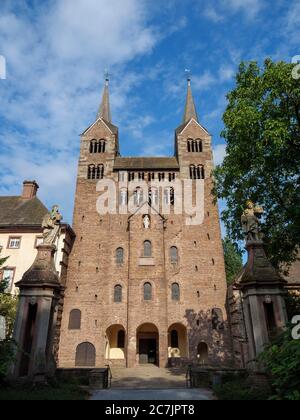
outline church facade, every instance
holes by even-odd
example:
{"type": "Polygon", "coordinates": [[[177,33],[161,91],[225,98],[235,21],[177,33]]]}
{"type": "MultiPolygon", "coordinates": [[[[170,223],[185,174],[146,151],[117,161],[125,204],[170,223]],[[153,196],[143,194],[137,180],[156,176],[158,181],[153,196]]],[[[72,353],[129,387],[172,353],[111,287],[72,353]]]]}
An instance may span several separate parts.
{"type": "Polygon", "coordinates": [[[212,194],[213,183],[212,176],[213,162],[211,136],[198,119],[189,79],[183,122],[175,131],[175,156],[160,158],[133,158],[120,156],[118,128],[113,125],[109,101],[109,81],[106,80],[102,101],[96,120],[81,136],[81,140],[73,225],[77,237],[70,256],[57,354],[59,368],[90,367],[102,367],[107,364],[120,367],[133,367],[143,364],[152,363],[161,367],[182,365],[195,362],[217,366],[230,364],[232,358],[229,332],[226,315],[226,278],[218,209],[212,194]],[[200,181],[204,189],[200,204],[202,213],[201,224],[186,223],[191,215],[175,210],[176,189],[172,188],[172,182],[189,180],[190,195],[196,194],[196,184],[200,181]],[[117,205],[125,208],[131,199],[137,208],[134,212],[116,211],[100,214],[97,208],[99,194],[99,182],[112,181],[117,191],[117,205]],[[165,215],[162,204],[169,204],[170,211],[165,215]]]}

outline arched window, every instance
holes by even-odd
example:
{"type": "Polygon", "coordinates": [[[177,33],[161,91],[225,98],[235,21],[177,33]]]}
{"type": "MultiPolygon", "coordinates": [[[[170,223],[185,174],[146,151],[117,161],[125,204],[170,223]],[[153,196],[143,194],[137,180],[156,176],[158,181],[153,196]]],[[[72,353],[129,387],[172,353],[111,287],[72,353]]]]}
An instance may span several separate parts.
{"type": "Polygon", "coordinates": [[[99,180],[103,179],[104,175],[104,166],[101,164],[97,166],[96,177],[97,180],[99,180]]]}
{"type": "Polygon", "coordinates": [[[89,180],[96,179],[96,169],[95,165],[89,165],[88,168],[88,178],[89,180]]]}
{"type": "Polygon", "coordinates": [[[143,203],[143,192],[139,186],[134,192],[134,205],[137,206],[141,206],[143,203]]]}
{"type": "Polygon", "coordinates": [[[116,261],[117,265],[122,265],[124,262],[124,249],[120,247],[116,251],[116,261]]]}
{"type": "Polygon", "coordinates": [[[152,257],[152,243],[149,241],[145,241],[144,244],[144,257],[152,257]]]}
{"type": "Polygon", "coordinates": [[[147,301],[151,301],[152,299],[152,285],[149,283],[145,283],[144,286],[144,300],[147,301]]]}
{"type": "Polygon", "coordinates": [[[77,367],[95,367],[96,361],[96,351],[94,345],[90,343],[86,342],[78,345],[77,350],[76,348],[75,365],[77,367]]]}
{"type": "Polygon", "coordinates": [[[157,188],[150,188],[149,191],[149,201],[150,205],[156,206],[159,205],[159,192],[157,188]]]}
{"type": "Polygon", "coordinates": [[[206,343],[202,342],[203,343],[199,343],[197,350],[198,350],[197,355],[198,359],[200,363],[205,364],[208,362],[208,347],[206,343]]]}
{"type": "Polygon", "coordinates": [[[192,139],[188,139],[187,144],[187,148],[189,153],[192,152],[192,144],[193,140],[192,139]]]}
{"type": "Polygon", "coordinates": [[[122,286],[120,285],[116,285],[114,288],[114,302],[117,303],[121,303],[122,301],[122,286]]]}
{"type": "Polygon", "coordinates": [[[198,139],[196,140],[197,144],[197,148],[199,153],[203,152],[203,141],[200,139],[198,139]]]}
{"type": "Polygon", "coordinates": [[[71,311],[69,317],[69,324],[68,329],[71,330],[80,330],[81,326],[81,311],[77,309],[75,309],[71,311]]]}
{"type": "Polygon", "coordinates": [[[98,141],[94,139],[90,142],[90,153],[95,154],[101,153],[105,153],[106,149],[106,141],[103,139],[98,141]]]}
{"type": "Polygon", "coordinates": [[[178,348],[179,346],[179,341],[178,332],[176,330],[172,330],[171,333],[171,347],[174,348],[178,348]]]}
{"type": "Polygon", "coordinates": [[[178,264],[178,251],[177,247],[173,246],[172,246],[170,250],[171,264],[178,264]]]}
{"type": "Polygon", "coordinates": [[[120,205],[122,206],[126,206],[128,201],[127,200],[127,190],[124,189],[120,191],[120,205]]]}
{"type": "Polygon", "coordinates": [[[194,180],[199,179],[205,179],[205,170],[203,165],[199,165],[196,167],[193,165],[191,165],[190,168],[190,178],[194,180]]]}
{"type": "Polygon", "coordinates": [[[124,349],[125,347],[125,332],[124,330],[120,330],[118,333],[117,340],[117,347],[120,349],[124,349]]]}
{"type": "Polygon", "coordinates": [[[175,301],[179,301],[180,299],[180,288],[178,283],[173,283],[172,286],[172,300],[175,301]]]}

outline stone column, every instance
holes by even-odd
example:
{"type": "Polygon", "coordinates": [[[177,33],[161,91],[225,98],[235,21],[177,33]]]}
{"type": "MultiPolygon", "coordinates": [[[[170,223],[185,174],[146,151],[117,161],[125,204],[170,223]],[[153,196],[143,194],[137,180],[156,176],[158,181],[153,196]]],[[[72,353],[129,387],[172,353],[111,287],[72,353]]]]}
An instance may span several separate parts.
{"type": "Polygon", "coordinates": [[[53,374],[53,365],[54,361],[53,352],[53,339],[55,332],[56,322],[54,309],[58,302],[63,289],[60,285],[53,258],[56,250],[55,246],[42,244],[38,248],[38,254],[32,266],[24,275],[22,279],[17,285],[20,289],[20,299],[14,334],[14,338],[17,344],[17,355],[15,364],[13,370],[13,377],[17,378],[24,375],[30,379],[36,381],[44,380],[49,376],[53,374]],[[36,305],[36,313],[30,317],[30,305],[36,305]],[[30,358],[26,363],[27,368],[21,370],[23,360],[24,364],[24,357],[30,358]],[[30,347],[30,354],[24,356],[24,349],[30,347]]]}

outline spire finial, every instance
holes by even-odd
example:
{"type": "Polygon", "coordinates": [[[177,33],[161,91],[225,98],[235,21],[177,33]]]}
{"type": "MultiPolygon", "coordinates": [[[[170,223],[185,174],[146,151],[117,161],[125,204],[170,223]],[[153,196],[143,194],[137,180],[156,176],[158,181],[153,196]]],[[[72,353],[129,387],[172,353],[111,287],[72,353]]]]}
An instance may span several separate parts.
{"type": "Polygon", "coordinates": [[[190,69],[185,69],[185,72],[187,80],[188,86],[191,86],[191,78],[192,74],[190,69]]]}
{"type": "Polygon", "coordinates": [[[191,70],[187,69],[186,68],[185,72],[187,79],[187,83],[188,87],[187,94],[185,109],[184,114],[183,123],[186,123],[192,119],[192,118],[198,121],[198,118],[194,101],[192,93],[191,84],[191,70]]]}
{"type": "Polygon", "coordinates": [[[110,109],[109,92],[109,87],[110,75],[107,69],[106,69],[104,74],[105,82],[104,90],[101,104],[98,111],[97,118],[101,118],[110,123],[111,123],[111,113],[110,109]]]}

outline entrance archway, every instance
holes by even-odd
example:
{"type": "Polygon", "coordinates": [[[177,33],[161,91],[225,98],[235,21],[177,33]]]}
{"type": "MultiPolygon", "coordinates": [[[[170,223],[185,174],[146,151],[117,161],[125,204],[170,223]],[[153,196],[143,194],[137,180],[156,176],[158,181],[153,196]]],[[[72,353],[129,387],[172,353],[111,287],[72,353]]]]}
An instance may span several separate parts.
{"type": "Polygon", "coordinates": [[[138,360],[140,365],[150,364],[159,365],[159,333],[157,328],[154,324],[146,323],[142,325],[137,329],[137,350],[138,360]]]}
{"type": "Polygon", "coordinates": [[[187,329],[182,323],[177,323],[170,326],[168,332],[168,358],[184,358],[188,357],[187,329]]]}
{"type": "Polygon", "coordinates": [[[106,334],[107,339],[106,350],[106,354],[105,356],[107,360],[125,360],[125,355],[126,339],[125,328],[121,325],[112,325],[107,329],[106,334]]]}

